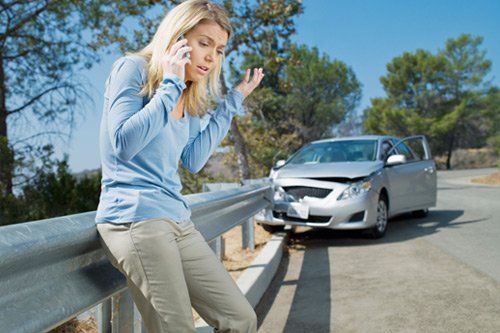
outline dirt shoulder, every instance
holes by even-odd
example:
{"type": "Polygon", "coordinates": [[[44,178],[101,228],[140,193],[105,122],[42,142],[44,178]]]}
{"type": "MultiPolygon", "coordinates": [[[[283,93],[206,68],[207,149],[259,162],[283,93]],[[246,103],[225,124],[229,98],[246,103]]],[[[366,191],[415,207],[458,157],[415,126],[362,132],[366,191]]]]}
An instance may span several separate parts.
{"type": "Polygon", "coordinates": [[[484,184],[493,185],[500,185],[500,171],[498,171],[491,174],[484,176],[471,179],[471,182],[474,183],[484,184]]]}

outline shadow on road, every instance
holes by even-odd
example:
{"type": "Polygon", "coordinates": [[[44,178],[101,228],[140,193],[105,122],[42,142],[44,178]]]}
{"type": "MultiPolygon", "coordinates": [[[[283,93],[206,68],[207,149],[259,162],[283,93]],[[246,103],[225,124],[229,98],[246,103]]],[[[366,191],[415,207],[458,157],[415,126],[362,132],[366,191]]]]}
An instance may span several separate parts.
{"type": "Polygon", "coordinates": [[[370,239],[367,233],[363,231],[353,231],[335,230],[319,228],[299,228],[296,232],[291,235],[289,245],[298,249],[301,245],[309,247],[313,246],[352,246],[369,245],[385,243],[399,242],[420,237],[425,236],[439,232],[442,228],[455,228],[465,224],[475,223],[487,220],[487,218],[456,222],[455,221],[464,214],[464,210],[431,210],[426,218],[415,218],[410,214],[404,214],[396,217],[389,220],[388,227],[385,237],[381,239],[370,239]]]}
{"type": "Polygon", "coordinates": [[[330,267],[328,247],[317,247],[304,252],[302,263],[295,258],[290,263],[290,256],[285,253],[275,276],[264,297],[256,308],[258,320],[259,332],[274,332],[273,328],[280,327],[279,331],[293,333],[306,332],[325,333],[330,331],[331,302],[330,277],[330,267]],[[264,320],[270,322],[267,327],[261,327],[264,320]],[[282,303],[284,298],[287,303],[282,303]],[[281,298],[277,295],[281,293],[281,298]]]}
{"type": "Polygon", "coordinates": [[[296,281],[285,281],[285,278],[289,264],[289,256],[286,250],[282,258],[277,271],[264,296],[257,305],[255,309],[257,315],[258,321],[258,327],[260,328],[267,315],[269,314],[272,306],[276,300],[281,286],[296,284],[296,281]]]}
{"type": "Polygon", "coordinates": [[[316,248],[305,252],[299,278],[296,283],[296,289],[286,323],[284,332],[329,332],[330,323],[331,301],[330,297],[331,293],[330,286],[330,266],[328,248],[316,248]]]}

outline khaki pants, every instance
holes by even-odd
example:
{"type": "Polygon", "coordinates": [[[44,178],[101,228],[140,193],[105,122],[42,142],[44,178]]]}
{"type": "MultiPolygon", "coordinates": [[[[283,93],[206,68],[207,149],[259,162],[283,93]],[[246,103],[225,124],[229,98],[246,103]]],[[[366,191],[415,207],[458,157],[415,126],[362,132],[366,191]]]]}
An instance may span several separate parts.
{"type": "Polygon", "coordinates": [[[128,287],[149,333],[173,333],[196,332],[191,307],[192,306],[208,324],[215,328],[215,332],[257,332],[256,314],[251,306],[223,265],[217,258],[190,219],[179,224],[167,219],[150,219],[137,222],[119,224],[105,223],[98,223],[97,228],[102,246],[111,263],[126,276],[128,287]]]}

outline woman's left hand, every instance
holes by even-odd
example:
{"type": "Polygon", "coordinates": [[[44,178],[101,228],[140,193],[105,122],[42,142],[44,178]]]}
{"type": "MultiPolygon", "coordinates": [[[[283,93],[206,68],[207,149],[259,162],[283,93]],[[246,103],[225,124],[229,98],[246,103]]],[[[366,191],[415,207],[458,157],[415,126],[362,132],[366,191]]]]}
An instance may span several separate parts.
{"type": "Polygon", "coordinates": [[[262,80],[264,76],[262,68],[256,69],[258,68],[254,68],[254,72],[253,77],[250,81],[250,69],[248,69],[247,68],[245,77],[243,81],[235,87],[235,90],[240,91],[238,92],[242,93],[245,98],[259,85],[262,80]]]}

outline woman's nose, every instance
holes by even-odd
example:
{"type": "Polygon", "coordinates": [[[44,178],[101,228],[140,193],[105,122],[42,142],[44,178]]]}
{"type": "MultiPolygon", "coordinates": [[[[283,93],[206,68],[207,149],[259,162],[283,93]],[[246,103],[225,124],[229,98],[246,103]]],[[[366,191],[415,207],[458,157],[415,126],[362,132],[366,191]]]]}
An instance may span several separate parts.
{"type": "Polygon", "coordinates": [[[209,53],[207,53],[206,58],[206,60],[213,62],[215,58],[215,52],[217,52],[215,49],[213,52],[209,53]]]}

